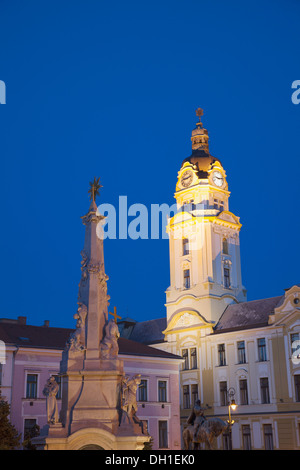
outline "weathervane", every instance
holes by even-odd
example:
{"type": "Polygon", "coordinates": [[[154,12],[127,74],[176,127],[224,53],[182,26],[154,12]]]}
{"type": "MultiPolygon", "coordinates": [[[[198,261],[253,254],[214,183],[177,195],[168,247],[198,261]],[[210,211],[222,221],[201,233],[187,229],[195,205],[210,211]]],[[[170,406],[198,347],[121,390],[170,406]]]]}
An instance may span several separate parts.
{"type": "Polygon", "coordinates": [[[203,114],[203,109],[201,108],[197,108],[196,110],[196,114],[199,118],[199,122],[201,123],[201,116],[203,116],[204,112],[203,114]]]}
{"type": "Polygon", "coordinates": [[[94,181],[89,183],[90,184],[90,188],[88,192],[90,195],[90,199],[91,201],[95,201],[96,196],[98,196],[100,192],[100,188],[104,187],[100,184],[100,177],[98,178],[94,177],[94,181]]]}

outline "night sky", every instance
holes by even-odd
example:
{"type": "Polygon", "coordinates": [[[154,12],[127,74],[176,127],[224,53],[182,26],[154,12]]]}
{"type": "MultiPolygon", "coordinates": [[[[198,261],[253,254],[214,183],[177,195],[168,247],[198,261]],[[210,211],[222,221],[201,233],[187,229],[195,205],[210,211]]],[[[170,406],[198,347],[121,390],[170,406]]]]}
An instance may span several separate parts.
{"type": "MultiPolygon", "coordinates": [[[[1,30],[0,80],[6,83],[6,105],[0,106],[1,166],[1,317],[27,316],[29,324],[41,325],[47,318],[52,326],[74,327],[81,259],[84,240],[84,227],[80,218],[89,209],[88,184],[96,175],[103,186],[98,203],[111,203],[118,209],[119,196],[127,196],[128,205],[141,202],[150,210],[151,204],[173,204],[177,174],[183,160],[191,154],[191,133],[197,121],[196,107],[204,108],[203,122],[210,135],[209,145],[211,154],[220,159],[226,171],[231,194],[229,209],[241,218],[241,250],[243,282],[248,291],[248,300],[282,295],[285,289],[300,283],[299,217],[300,135],[300,106],[292,103],[292,82],[300,79],[300,3],[296,1],[155,1],[148,2],[134,1],[22,1],[0,0],[1,30]]],[[[109,279],[110,310],[117,306],[118,314],[140,320],[165,317],[165,291],[169,284],[169,255],[168,240],[128,240],[105,240],[105,266],[109,279]]]]}

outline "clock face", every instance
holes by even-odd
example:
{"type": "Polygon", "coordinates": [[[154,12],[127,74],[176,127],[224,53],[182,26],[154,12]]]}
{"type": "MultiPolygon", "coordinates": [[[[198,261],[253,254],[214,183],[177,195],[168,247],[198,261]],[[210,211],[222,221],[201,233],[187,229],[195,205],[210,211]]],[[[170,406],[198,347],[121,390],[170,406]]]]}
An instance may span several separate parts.
{"type": "Polygon", "coordinates": [[[222,175],[219,171],[214,171],[213,174],[212,178],[213,182],[216,186],[221,187],[223,185],[224,181],[224,179],[222,175]]]}
{"type": "Polygon", "coordinates": [[[181,184],[183,187],[187,187],[191,184],[193,179],[193,175],[192,171],[188,170],[183,173],[181,177],[181,184]]]}

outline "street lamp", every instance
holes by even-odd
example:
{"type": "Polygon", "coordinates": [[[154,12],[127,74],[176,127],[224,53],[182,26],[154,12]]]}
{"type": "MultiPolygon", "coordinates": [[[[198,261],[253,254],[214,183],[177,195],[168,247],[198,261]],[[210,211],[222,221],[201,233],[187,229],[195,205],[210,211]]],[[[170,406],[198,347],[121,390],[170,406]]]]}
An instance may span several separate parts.
{"type": "Polygon", "coordinates": [[[232,437],[231,428],[235,421],[232,419],[231,414],[231,410],[234,411],[236,410],[237,406],[237,405],[234,398],[235,394],[235,390],[234,388],[230,388],[227,390],[227,394],[228,412],[229,418],[227,421],[227,422],[229,425],[229,450],[232,450],[232,437]]]}

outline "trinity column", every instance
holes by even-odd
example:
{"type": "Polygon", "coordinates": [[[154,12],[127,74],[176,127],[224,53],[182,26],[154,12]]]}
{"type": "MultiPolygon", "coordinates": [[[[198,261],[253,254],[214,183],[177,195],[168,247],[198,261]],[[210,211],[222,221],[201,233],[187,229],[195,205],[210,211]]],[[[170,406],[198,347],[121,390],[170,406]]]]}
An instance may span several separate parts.
{"type": "Polygon", "coordinates": [[[35,442],[39,449],[56,450],[90,449],[97,450],[140,450],[144,445],[151,438],[136,415],[136,391],[141,376],[124,377],[123,362],[118,356],[118,343],[119,333],[116,321],[108,319],[107,277],[104,266],[103,238],[99,236],[104,217],[98,211],[95,200],[101,186],[99,180],[95,178],[89,191],[91,200],[89,211],[82,219],[85,229],[85,239],[81,265],[81,277],[78,296],[78,309],[74,317],[77,321],[75,330],[70,337],[63,352],[60,367],[60,374],[62,378],[62,405],[59,422],[49,421],[35,442]]]}

